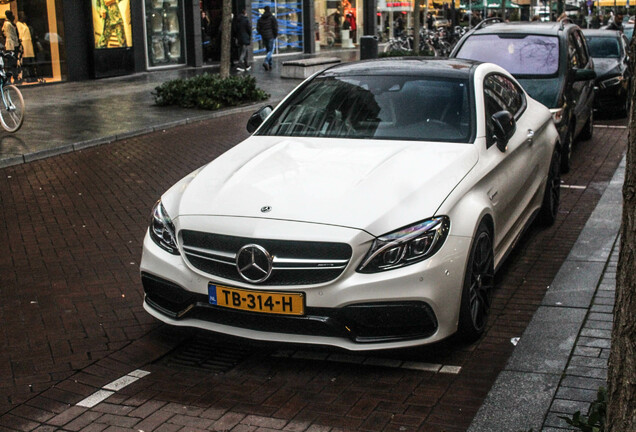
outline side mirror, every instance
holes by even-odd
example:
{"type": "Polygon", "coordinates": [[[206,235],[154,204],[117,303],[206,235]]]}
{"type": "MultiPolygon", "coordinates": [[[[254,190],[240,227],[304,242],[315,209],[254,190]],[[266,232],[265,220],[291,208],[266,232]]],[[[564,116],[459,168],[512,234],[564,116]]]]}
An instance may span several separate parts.
{"type": "Polygon", "coordinates": [[[271,113],[274,109],[269,105],[263,107],[251,116],[247,123],[246,129],[249,133],[253,133],[264,121],[271,113]]]}
{"type": "Polygon", "coordinates": [[[574,72],[573,81],[576,82],[583,81],[587,81],[595,79],[597,76],[595,71],[591,69],[575,69],[574,72]]]}
{"type": "Polygon", "coordinates": [[[514,134],[516,130],[516,122],[512,114],[506,110],[502,110],[492,115],[491,119],[493,124],[494,134],[496,141],[497,148],[502,152],[506,151],[508,142],[514,134]]]}

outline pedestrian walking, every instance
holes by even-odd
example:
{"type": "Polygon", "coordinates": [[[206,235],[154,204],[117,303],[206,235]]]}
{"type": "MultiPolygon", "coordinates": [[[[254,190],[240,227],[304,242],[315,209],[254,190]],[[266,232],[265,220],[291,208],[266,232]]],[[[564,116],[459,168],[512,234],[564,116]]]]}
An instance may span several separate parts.
{"type": "Polygon", "coordinates": [[[248,64],[248,54],[251,41],[252,29],[250,21],[246,13],[246,8],[242,8],[235,22],[234,32],[239,48],[239,57],[237,69],[240,71],[246,71],[251,69],[251,65],[248,64]]]}
{"type": "Polygon", "coordinates": [[[270,6],[264,6],[264,12],[258,20],[257,23],[257,32],[261,35],[266,51],[266,57],[263,66],[266,71],[270,71],[272,68],[272,54],[275,40],[278,35],[278,22],[271,12],[270,6]]]}
{"type": "Polygon", "coordinates": [[[622,24],[623,20],[623,14],[621,13],[617,13],[614,18],[609,24],[607,27],[608,30],[615,30],[623,32],[624,28],[622,24]]]}

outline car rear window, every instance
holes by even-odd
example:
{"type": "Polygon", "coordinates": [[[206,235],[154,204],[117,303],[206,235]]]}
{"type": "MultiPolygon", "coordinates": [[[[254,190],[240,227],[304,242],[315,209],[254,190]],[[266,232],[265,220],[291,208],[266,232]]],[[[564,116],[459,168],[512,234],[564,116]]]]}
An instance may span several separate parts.
{"type": "Polygon", "coordinates": [[[558,72],[559,64],[559,42],[557,37],[540,35],[488,35],[473,35],[467,38],[457,54],[458,58],[494,63],[502,67],[514,75],[527,76],[549,76],[554,75],[558,72]]]}
{"type": "Polygon", "coordinates": [[[341,76],[317,78],[298,90],[278,109],[268,119],[259,131],[258,135],[283,136],[347,138],[469,142],[472,135],[471,105],[468,80],[456,79],[385,75],[381,76],[341,76]]]}
{"type": "Polygon", "coordinates": [[[621,56],[619,42],[618,38],[612,37],[606,37],[586,36],[587,41],[591,56],[594,58],[618,58],[621,56]]]}

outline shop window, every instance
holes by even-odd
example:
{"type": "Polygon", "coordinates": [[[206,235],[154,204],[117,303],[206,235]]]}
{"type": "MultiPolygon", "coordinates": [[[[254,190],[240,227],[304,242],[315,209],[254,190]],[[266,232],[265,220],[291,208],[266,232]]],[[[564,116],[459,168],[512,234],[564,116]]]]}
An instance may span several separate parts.
{"type": "Polygon", "coordinates": [[[148,67],[157,67],[185,64],[184,32],[183,19],[183,7],[182,0],[145,0],[146,26],[148,67]]]}
{"type": "Polygon", "coordinates": [[[258,18],[262,15],[265,6],[270,6],[272,12],[275,16],[278,22],[278,35],[274,50],[274,54],[291,52],[303,52],[303,35],[302,4],[302,0],[284,0],[275,2],[265,1],[252,1],[252,18],[254,54],[265,54],[266,50],[261,37],[256,30],[258,18]]]}
{"type": "Polygon", "coordinates": [[[16,18],[15,22],[23,47],[22,74],[18,78],[22,84],[63,81],[67,79],[66,52],[64,42],[64,31],[62,7],[62,0],[17,0],[9,3],[0,5],[0,18],[5,18],[6,11],[10,10],[16,18]]]}

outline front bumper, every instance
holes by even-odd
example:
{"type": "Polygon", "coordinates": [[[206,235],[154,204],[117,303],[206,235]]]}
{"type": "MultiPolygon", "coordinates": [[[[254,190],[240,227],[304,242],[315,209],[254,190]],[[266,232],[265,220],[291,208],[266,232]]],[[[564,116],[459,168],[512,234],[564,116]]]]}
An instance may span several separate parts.
{"type": "Polygon", "coordinates": [[[318,226],[312,230],[311,235],[331,240],[345,241],[353,247],[353,257],[344,272],[335,280],[324,284],[287,286],[261,286],[213,277],[193,268],[180,256],[171,255],[161,249],[146,235],[141,266],[142,278],[145,294],[144,308],[153,316],[171,325],[195,327],[225,334],[259,340],[307,344],[330,345],[352,350],[390,349],[419,345],[444,339],[456,332],[466,259],[470,245],[470,238],[449,236],[440,250],[431,258],[413,265],[380,273],[362,274],[355,271],[371,244],[373,238],[362,231],[337,227],[318,226]],[[242,311],[211,305],[208,301],[208,286],[210,282],[236,288],[266,290],[277,292],[302,292],[305,297],[305,313],[302,317],[242,311]]]}

